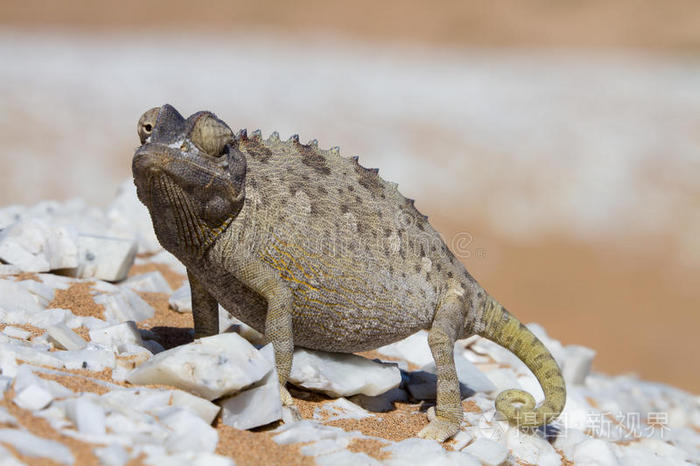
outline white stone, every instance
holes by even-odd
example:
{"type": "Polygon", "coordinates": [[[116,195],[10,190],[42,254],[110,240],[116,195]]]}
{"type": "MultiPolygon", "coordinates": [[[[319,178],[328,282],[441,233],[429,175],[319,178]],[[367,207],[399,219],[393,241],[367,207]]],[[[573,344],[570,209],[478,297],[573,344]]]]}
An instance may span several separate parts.
{"type": "Polygon", "coordinates": [[[3,329],[3,333],[8,336],[15,338],[18,338],[23,340],[27,340],[31,337],[32,333],[20,328],[11,326],[7,326],[3,329]]]}
{"type": "Polygon", "coordinates": [[[15,417],[9,413],[5,407],[1,406],[0,407],[0,424],[5,425],[12,426],[16,426],[18,423],[15,417]]]}
{"type": "Polygon", "coordinates": [[[198,416],[188,410],[175,408],[169,413],[163,416],[159,416],[160,422],[164,424],[171,432],[165,442],[166,449],[170,452],[194,451],[199,452],[213,453],[218,442],[218,434],[216,430],[198,416]]]}
{"type": "Polygon", "coordinates": [[[305,445],[300,448],[300,453],[306,456],[321,456],[338,452],[344,450],[349,444],[352,438],[348,437],[340,437],[342,438],[328,439],[324,439],[305,445]]]}
{"type": "Polygon", "coordinates": [[[91,341],[109,347],[117,349],[119,345],[126,344],[130,344],[142,346],[143,342],[136,324],[132,321],[128,321],[117,324],[101,328],[92,329],[89,333],[91,341]]]}
{"type": "Polygon", "coordinates": [[[51,270],[78,267],[77,242],[77,233],[75,229],[48,223],[38,219],[29,219],[20,221],[8,227],[0,232],[0,259],[6,262],[17,266],[25,272],[43,272],[51,270]]]}
{"type": "Polygon", "coordinates": [[[609,466],[613,466],[619,464],[609,444],[600,439],[595,439],[591,438],[582,442],[575,447],[573,457],[569,458],[578,466],[609,466]]]}
{"type": "Polygon", "coordinates": [[[546,466],[550,465],[553,461],[555,466],[561,463],[559,455],[554,450],[550,443],[543,439],[533,434],[521,432],[516,428],[510,428],[506,435],[506,444],[514,456],[524,462],[546,466]]]}
{"type": "Polygon", "coordinates": [[[260,380],[271,370],[273,365],[248,342],[237,334],[229,333],[208,337],[159,353],[148,361],[132,371],[127,380],[136,384],[164,384],[183,389],[209,400],[236,393],[242,389],[260,380]]]}
{"type": "Polygon", "coordinates": [[[139,322],[152,318],[155,312],[153,308],[147,303],[136,293],[130,289],[126,288],[122,288],[118,293],[97,295],[94,299],[95,303],[100,304],[105,306],[104,316],[109,320],[117,322],[123,322],[130,321],[139,322]]]}
{"type": "Polygon", "coordinates": [[[46,390],[38,385],[30,385],[17,393],[12,401],[21,408],[34,411],[35,410],[43,409],[45,407],[53,400],[53,396],[46,390]]]}
{"type": "Polygon", "coordinates": [[[125,180],[120,187],[116,197],[111,204],[107,211],[107,217],[110,222],[109,233],[111,235],[123,238],[136,239],[138,243],[139,252],[155,252],[161,249],[153,228],[150,215],[147,209],[138,199],[135,186],[132,180],[125,180]]]}
{"type": "Polygon", "coordinates": [[[16,394],[31,386],[37,386],[48,392],[53,399],[73,396],[74,394],[71,390],[57,382],[39,377],[34,372],[34,368],[28,364],[22,364],[17,370],[14,382],[14,387],[16,394]]]}
{"type": "Polygon", "coordinates": [[[153,271],[146,273],[132,276],[122,283],[121,285],[129,288],[135,291],[164,293],[171,294],[172,290],[168,283],[159,271],[153,271]]]}
{"type": "Polygon", "coordinates": [[[9,275],[15,275],[21,273],[22,271],[20,268],[14,265],[10,264],[6,264],[0,263],[0,276],[9,275]]]}
{"type": "Polygon", "coordinates": [[[95,278],[112,282],[124,280],[127,276],[129,270],[133,264],[137,249],[137,245],[134,240],[128,239],[80,234],[77,238],[79,263],[77,267],[71,274],[80,278],[95,278]]]}
{"type": "Polygon", "coordinates": [[[177,406],[186,407],[208,424],[211,424],[218,414],[221,408],[210,401],[181,390],[171,390],[173,406],[177,406]]]}
{"type": "Polygon", "coordinates": [[[86,347],[80,350],[64,351],[55,352],[54,356],[62,361],[64,366],[68,369],[78,369],[82,368],[100,372],[106,368],[116,368],[116,361],[114,353],[92,343],[88,343],[86,347]]]}
{"type": "Polygon", "coordinates": [[[49,303],[53,300],[55,293],[53,288],[43,283],[38,282],[32,279],[29,279],[18,282],[19,284],[32,294],[39,304],[43,307],[47,307],[49,303]]]}
{"type": "Polygon", "coordinates": [[[461,430],[452,438],[451,442],[452,446],[455,451],[461,451],[466,446],[471,443],[475,439],[471,431],[461,430]]]}
{"type": "Polygon", "coordinates": [[[124,466],[129,460],[129,453],[123,446],[116,444],[112,444],[107,446],[93,449],[93,452],[102,466],[124,466]]]}
{"type": "Polygon", "coordinates": [[[222,399],[219,403],[222,409],[222,419],[225,424],[238,429],[244,430],[268,424],[282,418],[282,406],[280,398],[280,389],[277,372],[275,366],[274,351],[271,343],[260,350],[260,354],[268,360],[273,367],[263,379],[252,387],[232,397],[222,399]]]}
{"type": "Polygon", "coordinates": [[[47,332],[50,340],[57,348],[67,350],[79,350],[86,347],[87,343],[82,337],[62,323],[61,323],[47,327],[47,332]]]}
{"type": "Polygon", "coordinates": [[[11,429],[0,429],[0,441],[11,445],[20,453],[27,456],[34,457],[47,458],[62,464],[71,465],[75,462],[75,458],[68,448],[58,442],[38,437],[26,431],[11,429]]]}
{"type": "Polygon", "coordinates": [[[587,376],[590,371],[593,359],[595,355],[595,351],[586,347],[574,345],[569,345],[564,348],[565,355],[562,370],[562,374],[567,384],[578,385],[584,384],[587,376]]]}
{"type": "Polygon", "coordinates": [[[173,292],[173,293],[169,299],[169,304],[170,308],[178,312],[185,313],[192,313],[191,296],[191,292],[190,287],[188,282],[173,292]]]}
{"type": "Polygon", "coordinates": [[[510,389],[522,389],[513,370],[509,368],[499,368],[487,372],[486,375],[495,386],[498,393],[510,389]]]}
{"type": "Polygon", "coordinates": [[[16,358],[28,363],[36,365],[43,365],[53,367],[63,367],[62,361],[56,357],[56,355],[48,352],[48,346],[47,350],[39,349],[29,346],[14,344],[0,343],[0,365],[3,375],[13,376],[12,372],[17,370],[16,358]]]}
{"type": "Polygon", "coordinates": [[[377,348],[377,352],[383,355],[402,359],[411,363],[419,367],[423,367],[433,362],[432,355],[428,343],[428,331],[422,330],[404,339],[394,343],[377,348]]]}
{"type": "MultiPolygon", "coordinates": [[[[18,283],[12,280],[8,280],[0,279],[0,308],[9,311],[19,311],[23,313],[33,313],[40,312],[44,309],[38,302],[36,298],[28,291],[18,283]]],[[[2,322],[7,322],[4,318],[2,322]]]]}
{"type": "Polygon", "coordinates": [[[468,453],[444,450],[440,444],[434,441],[427,440],[416,438],[410,438],[405,440],[388,445],[381,450],[391,452],[391,457],[383,461],[383,464],[390,465],[425,464],[444,466],[477,466],[480,464],[478,459],[468,453]]]}
{"type": "Polygon", "coordinates": [[[309,442],[327,439],[335,439],[355,435],[339,428],[330,426],[326,426],[315,421],[305,420],[283,425],[273,431],[277,434],[273,436],[273,440],[278,444],[289,444],[301,442],[309,442]]]}
{"type": "Polygon", "coordinates": [[[267,344],[265,337],[261,333],[239,320],[222,307],[219,304],[219,333],[224,333],[233,332],[237,333],[254,345],[259,346],[263,346],[267,344]]]}
{"type": "Polygon", "coordinates": [[[81,433],[92,435],[104,435],[106,432],[106,417],[104,409],[101,405],[92,400],[86,395],[68,401],[66,412],[67,416],[73,423],[81,433]]]}
{"type": "Polygon", "coordinates": [[[485,438],[477,438],[477,439],[461,451],[469,453],[478,458],[481,463],[488,466],[496,466],[504,462],[508,456],[509,452],[507,448],[501,443],[485,438]]]}
{"type": "Polygon", "coordinates": [[[397,387],[401,381],[401,373],[395,365],[379,363],[353,354],[330,353],[315,351],[302,348],[297,348],[294,352],[292,368],[289,380],[294,384],[312,390],[321,392],[336,397],[360,394],[375,396],[397,387]]]}
{"type": "Polygon", "coordinates": [[[326,421],[330,421],[342,419],[361,419],[374,416],[368,412],[368,411],[344,398],[339,398],[331,402],[326,403],[316,408],[314,414],[314,418],[318,419],[322,419],[326,421]]]}

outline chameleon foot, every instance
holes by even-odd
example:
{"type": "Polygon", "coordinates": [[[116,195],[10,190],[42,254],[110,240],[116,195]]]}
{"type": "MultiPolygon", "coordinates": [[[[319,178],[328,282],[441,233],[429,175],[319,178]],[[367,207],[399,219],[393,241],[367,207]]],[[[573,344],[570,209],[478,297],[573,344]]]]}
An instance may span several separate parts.
{"type": "Polygon", "coordinates": [[[428,410],[428,417],[430,421],[429,425],[424,428],[418,433],[418,437],[431,440],[436,440],[439,442],[443,442],[456,434],[459,430],[460,423],[458,422],[442,418],[436,415],[433,407],[428,410]]]}

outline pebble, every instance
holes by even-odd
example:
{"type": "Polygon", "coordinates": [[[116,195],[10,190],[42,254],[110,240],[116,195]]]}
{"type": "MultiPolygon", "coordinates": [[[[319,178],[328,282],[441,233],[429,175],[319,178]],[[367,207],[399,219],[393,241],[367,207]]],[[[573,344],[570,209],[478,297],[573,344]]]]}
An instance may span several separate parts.
{"type": "Polygon", "coordinates": [[[169,294],[173,291],[159,270],[132,276],[122,283],[121,286],[130,288],[135,291],[148,292],[165,293],[169,294]]]}
{"type": "Polygon", "coordinates": [[[24,340],[29,340],[32,334],[29,332],[20,328],[8,325],[4,328],[2,332],[6,335],[14,338],[18,338],[24,340]]]}
{"type": "Polygon", "coordinates": [[[49,326],[47,329],[49,339],[57,348],[67,350],[79,350],[84,348],[87,346],[87,342],[79,335],[63,323],[57,323],[59,324],[49,326]]]}
{"type": "Polygon", "coordinates": [[[280,398],[280,389],[277,372],[275,366],[274,351],[271,343],[259,350],[261,355],[270,362],[272,368],[263,379],[244,391],[232,397],[225,398],[219,401],[222,411],[222,419],[223,423],[232,427],[243,430],[249,429],[265,425],[278,420],[282,418],[282,406],[280,398]]]}
{"type": "Polygon", "coordinates": [[[105,435],[106,431],[106,417],[104,409],[100,404],[93,401],[91,394],[87,394],[71,400],[66,405],[66,412],[67,416],[73,423],[81,433],[91,435],[105,435]]]}
{"type": "Polygon", "coordinates": [[[125,279],[134,261],[137,250],[137,243],[131,239],[118,238],[80,234],[78,238],[78,266],[71,275],[80,278],[95,278],[112,282],[117,282],[125,279]]]}
{"type": "Polygon", "coordinates": [[[16,404],[21,408],[34,411],[44,408],[53,400],[53,396],[45,389],[37,385],[32,384],[17,392],[13,400],[15,404],[16,404]]]}
{"type": "Polygon", "coordinates": [[[42,272],[59,269],[74,268],[78,266],[77,231],[73,228],[51,224],[39,219],[26,219],[18,222],[0,231],[0,259],[18,267],[24,272],[42,272]]]}
{"type": "Polygon", "coordinates": [[[191,293],[189,283],[185,283],[185,284],[172,293],[169,299],[169,307],[174,310],[178,312],[185,313],[192,313],[191,298],[191,293]]]}
{"type": "Polygon", "coordinates": [[[471,454],[476,458],[484,465],[491,466],[495,466],[499,465],[505,461],[509,454],[509,450],[501,443],[485,438],[478,438],[461,451],[471,454]]]}
{"type": "Polygon", "coordinates": [[[0,279],[0,322],[9,323],[5,316],[12,312],[19,314],[30,314],[40,312],[44,309],[38,302],[34,295],[27,290],[21,285],[13,280],[0,279]]]}
{"type": "Polygon", "coordinates": [[[127,380],[135,384],[160,384],[169,385],[185,390],[209,400],[216,399],[226,395],[231,395],[260,380],[272,369],[273,365],[247,341],[235,333],[227,333],[204,338],[160,353],[130,373],[127,380]]]}
{"type": "Polygon", "coordinates": [[[155,312],[154,309],[132,290],[128,288],[121,288],[118,293],[108,294],[98,294],[94,299],[95,303],[105,306],[104,314],[106,319],[113,322],[124,322],[129,321],[140,322],[152,318],[155,312]]]}
{"type": "Polygon", "coordinates": [[[74,464],[75,458],[68,448],[61,443],[36,436],[26,431],[11,429],[0,429],[0,441],[8,444],[22,454],[30,457],[41,458],[46,458],[58,463],[68,465],[74,464]]]}
{"type": "Polygon", "coordinates": [[[120,345],[129,344],[143,346],[143,341],[136,325],[133,321],[127,321],[118,324],[105,327],[92,329],[89,333],[91,341],[105,346],[117,350],[120,345]]]}
{"type": "Polygon", "coordinates": [[[595,355],[595,351],[586,347],[575,345],[570,345],[565,347],[564,351],[565,355],[562,367],[562,373],[567,384],[578,385],[583,385],[591,368],[592,362],[595,355]]]}
{"type": "Polygon", "coordinates": [[[396,365],[377,362],[352,354],[330,353],[297,348],[294,353],[292,368],[289,380],[295,385],[336,397],[349,396],[357,394],[363,394],[371,396],[379,395],[399,386],[401,379],[401,374],[396,365]]]}
{"type": "Polygon", "coordinates": [[[377,352],[386,356],[402,359],[415,365],[421,368],[433,362],[433,358],[428,345],[428,331],[422,330],[404,339],[394,343],[377,348],[377,352]]]}
{"type": "Polygon", "coordinates": [[[381,450],[391,452],[391,457],[383,462],[386,465],[427,464],[433,465],[448,466],[480,466],[480,461],[469,453],[444,450],[440,444],[434,441],[416,438],[410,438],[399,442],[393,443],[381,450]]]}
{"type": "Polygon", "coordinates": [[[609,466],[618,465],[619,463],[609,444],[600,439],[589,438],[574,447],[574,453],[570,459],[578,466],[609,466]]]}
{"type": "Polygon", "coordinates": [[[216,430],[198,416],[189,410],[173,407],[167,413],[158,415],[159,420],[170,432],[164,443],[168,452],[182,452],[191,451],[209,453],[214,453],[218,440],[218,434],[216,430]]]}

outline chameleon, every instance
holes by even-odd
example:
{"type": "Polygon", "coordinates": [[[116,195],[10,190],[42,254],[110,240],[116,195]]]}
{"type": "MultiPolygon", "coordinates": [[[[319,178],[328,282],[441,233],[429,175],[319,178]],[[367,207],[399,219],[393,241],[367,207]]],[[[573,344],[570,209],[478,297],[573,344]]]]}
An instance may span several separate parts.
{"type": "Polygon", "coordinates": [[[498,393],[494,406],[509,422],[525,428],[549,424],[563,411],[567,390],[559,366],[542,342],[477,283],[414,204],[374,170],[359,165],[358,158],[341,156],[338,148],[320,149],[316,140],[303,145],[296,134],[284,142],[275,131],[265,140],[258,129],[249,136],[244,128],[235,132],[212,112],[202,110],[186,118],[169,104],[147,110],[138,120],[137,131],[141,142],[131,161],[138,199],[148,208],[158,241],[185,265],[191,289],[195,339],[218,333],[218,305],[262,334],[273,346],[283,405],[293,408],[293,400],[285,386],[290,373],[294,346],[330,352],[351,353],[366,351],[403,339],[422,329],[428,330],[428,343],[437,368],[436,404],[427,411],[429,422],[417,436],[442,442],[458,433],[463,415],[460,390],[453,354],[455,341],[477,334],[510,350],[535,374],[546,397],[538,407],[529,392],[513,389],[498,393]]]}

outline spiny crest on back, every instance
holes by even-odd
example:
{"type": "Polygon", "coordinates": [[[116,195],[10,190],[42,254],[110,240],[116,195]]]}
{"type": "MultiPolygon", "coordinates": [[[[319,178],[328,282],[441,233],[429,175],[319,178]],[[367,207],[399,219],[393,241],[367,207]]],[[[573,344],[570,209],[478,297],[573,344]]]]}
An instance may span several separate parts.
{"type": "Polygon", "coordinates": [[[327,150],[320,149],[317,140],[313,139],[307,144],[301,143],[298,133],[293,135],[283,142],[275,131],[268,138],[263,140],[259,129],[252,133],[252,137],[248,137],[246,129],[241,129],[236,138],[239,146],[255,159],[263,163],[268,163],[275,153],[284,153],[285,157],[297,155],[302,164],[313,169],[318,175],[325,176],[331,175],[333,167],[340,170],[339,175],[346,176],[350,173],[356,173],[358,184],[367,190],[374,199],[393,199],[402,208],[417,219],[427,222],[428,217],[424,215],[415,208],[413,199],[406,198],[399,192],[397,183],[387,181],[380,177],[378,168],[367,168],[360,165],[358,156],[345,157],[341,156],[339,147],[335,146],[327,150]]]}

